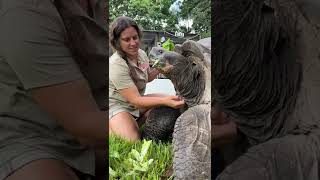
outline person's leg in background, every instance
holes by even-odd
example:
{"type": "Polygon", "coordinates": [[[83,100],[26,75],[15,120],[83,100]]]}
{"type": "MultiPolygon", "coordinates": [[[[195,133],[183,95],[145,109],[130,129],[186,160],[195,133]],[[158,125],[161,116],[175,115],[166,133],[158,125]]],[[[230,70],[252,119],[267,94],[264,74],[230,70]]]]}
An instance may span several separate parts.
{"type": "Polygon", "coordinates": [[[6,180],[59,180],[80,180],[77,176],[75,172],[67,165],[61,161],[53,159],[39,159],[41,160],[36,160],[29,163],[17,170],[12,174],[5,179],[6,180]]]}

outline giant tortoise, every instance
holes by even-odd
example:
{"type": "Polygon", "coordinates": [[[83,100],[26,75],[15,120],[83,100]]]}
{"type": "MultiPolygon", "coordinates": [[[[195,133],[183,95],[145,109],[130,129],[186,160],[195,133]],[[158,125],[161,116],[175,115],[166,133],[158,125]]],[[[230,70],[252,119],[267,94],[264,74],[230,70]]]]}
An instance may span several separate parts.
{"type": "MultiPolygon", "coordinates": [[[[246,138],[249,143],[248,149],[227,166],[217,179],[222,180],[243,180],[254,179],[265,180],[269,179],[312,180],[320,179],[320,94],[320,2],[316,0],[222,0],[213,0],[213,32],[214,36],[212,44],[213,56],[212,63],[214,99],[224,112],[229,115],[236,124],[239,132],[246,138]]],[[[215,125],[212,132],[215,132],[215,125]]]]}
{"type": "MultiPolygon", "coordinates": [[[[173,144],[174,162],[173,166],[175,174],[175,179],[210,179],[211,173],[211,125],[210,121],[211,99],[211,69],[209,59],[211,55],[209,50],[200,44],[194,41],[188,40],[176,49],[176,52],[168,51],[164,51],[158,54],[154,53],[159,51],[151,51],[151,57],[158,60],[158,64],[156,67],[160,69],[166,77],[168,77],[173,83],[178,95],[182,96],[188,108],[177,118],[174,126],[173,139],[173,144]]],[[[150,128],[157,120],[155,119],[148,119],[145,125],[150,128]]],[[[161,120],[161,115],[159,112],[159,117],[161,120]]],[[[166,129],[171,127],[162,127],[166,129]]]]}

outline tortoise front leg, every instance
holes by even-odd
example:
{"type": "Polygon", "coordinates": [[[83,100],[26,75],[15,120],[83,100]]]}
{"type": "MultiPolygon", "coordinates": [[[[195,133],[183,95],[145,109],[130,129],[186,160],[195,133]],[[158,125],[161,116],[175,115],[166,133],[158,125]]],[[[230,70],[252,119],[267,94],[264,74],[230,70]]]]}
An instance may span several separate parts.
{"type": "Polygon", "coordinates": [[[208,105],[196,105],[198,106],[191,107],[178,118],[175,125],[173,137],[173,146],[174,158],[173,163],[174,171],[176,176],[175,179],[211,179],[211,130],[210,113],[210,109],[208,105]]]}

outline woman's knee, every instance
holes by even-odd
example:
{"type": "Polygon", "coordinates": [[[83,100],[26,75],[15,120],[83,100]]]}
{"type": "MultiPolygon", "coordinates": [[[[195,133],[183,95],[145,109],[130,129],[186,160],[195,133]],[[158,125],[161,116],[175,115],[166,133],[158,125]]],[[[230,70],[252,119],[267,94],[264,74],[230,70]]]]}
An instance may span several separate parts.
{"type": "Polygon", "coordinates": [[[127,112],[121,112],[114,116],[109,120],[109,131],[112,131],[109,133],[114,134],[120,136],[129,140],[133,140],[133,141],[141,139],[140,138],[139,128],[136,121],[133,117],[132,115],[127,112]]]}

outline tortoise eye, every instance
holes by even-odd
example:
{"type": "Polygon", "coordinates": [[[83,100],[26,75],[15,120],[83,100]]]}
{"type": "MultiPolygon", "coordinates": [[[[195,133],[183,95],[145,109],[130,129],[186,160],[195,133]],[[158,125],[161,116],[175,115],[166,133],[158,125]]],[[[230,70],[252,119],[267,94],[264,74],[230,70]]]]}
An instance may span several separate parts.
{"type": "Polygon", "coordinates": [[[162,54],[164,52],[162,50],[158,50],[160,51],[158,52],[162,54]]]}

